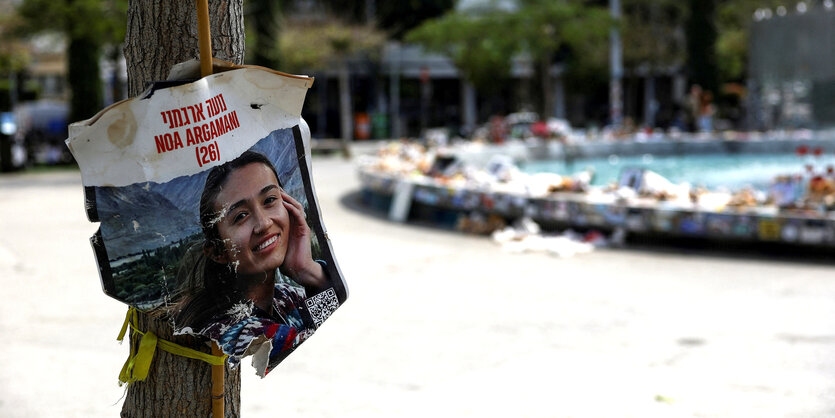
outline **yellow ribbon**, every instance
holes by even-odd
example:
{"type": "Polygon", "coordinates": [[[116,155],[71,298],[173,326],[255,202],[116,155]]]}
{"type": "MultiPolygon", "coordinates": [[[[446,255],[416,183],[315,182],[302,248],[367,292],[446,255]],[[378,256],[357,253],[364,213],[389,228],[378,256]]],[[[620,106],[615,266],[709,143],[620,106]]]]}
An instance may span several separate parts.
{"type": "Polygon", "coordinates": [[[131,344],[129,357],[124,364],[119,376],[120,386],[125,383],[129,384],[138,381],[144,381],[147,377],[156,348],[161,349],[171,354],[203,361],[212,365],[224,365],[227,357],[225,354],[218,356],[188,348],[157,337],[153,332],[142,332],[137,329],[137,310],[133,307],[129,307],[127,314],[117,340],[122,342],[129,326],[131,327],[134,336],[139,335],[138,349],[135,344],[131,344]]]}

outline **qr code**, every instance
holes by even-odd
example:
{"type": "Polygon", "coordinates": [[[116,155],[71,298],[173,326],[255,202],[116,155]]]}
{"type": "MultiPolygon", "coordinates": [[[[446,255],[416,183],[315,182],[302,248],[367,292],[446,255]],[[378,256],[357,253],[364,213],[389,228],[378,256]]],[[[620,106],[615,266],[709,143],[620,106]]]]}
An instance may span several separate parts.
{"type": "Polygon", "coordinates": [[[329,289],[305,300],[309,312],[316,325],[317,329],[339,306],[339,302],[333,288],[329,288],[329,289]]]}

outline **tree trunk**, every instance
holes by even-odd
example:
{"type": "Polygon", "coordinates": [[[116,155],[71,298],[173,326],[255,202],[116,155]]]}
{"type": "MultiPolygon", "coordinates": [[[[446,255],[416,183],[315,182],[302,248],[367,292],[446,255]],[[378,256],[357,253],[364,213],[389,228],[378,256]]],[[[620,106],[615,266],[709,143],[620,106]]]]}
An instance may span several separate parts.
{"type": "MultiPolygon", "coordinates": [[[[128,90],[131,97],[136,95],[145,89],[147,83],[165,79],[171,67],[175,64],[193,58],[199,58],[195,1],[131,0],[129,5],[125,49],[128,74],[128,90]]],[[[214,57],[240,64],[243,64],[244,52],[243,0],[210,0],[209,5],[211,20],[212,48],[214,57]]]]}
{"type": "Polygon", "coordinates": [[[353,137],[353,114],[350,90],[350,74],[346,57],[342,58],[338,72],[339,101],[340,105],[341,137],[341,143],[343,154],[346,158],[350,158],[350,142],[353,137]]]}
{"type": "Polygon", "coordinates": [[[543,95],[543,107],[540,114],[543,120],[554,116],[555,102],[555,92],[552,83],[552,79],[550,69],[551,66],[550,59],[543,59],[539,64],[543,95]]]}
{"type": "Polygon", "coordinates": [[[716,24],[716,0],[689,0],[690,15],[686,23],[687,66],[690,84],[699,84],[703,90],[711,91],[716,96],[719,86],[718,66],[716,52],[717,29],[716,24]]]}
{"type": "Polygon", "coordinates": [[[472,83],[462,78],[461,81],[461,99],[462,117],[461,121],[462,129],[462,134],[466,137],[470,137],[475,131],[477,123],[477,100],[476,91],[472,83]]]}
{"type": "MultiPolygon", "coordinates": [[[[150,82],[165,79],[173,64],[199,57],[195,1],[131,0],[128,12],[125,54],[128,71],[128,88],[131,98],[142,92],[150,82]]],[[[170,416],[207,417],[211,416],[211,366],[203,362],[173,355],[158,349],[154,357],[147,380],[129,385],[121,415],[126,418],[170,416]]],[[[244,54],[243,0],[209,0],[213,55],[218,58],[241,64],[244,54]]],[[[138,323],[140,330],[153,332],[163,339],[209,353],[209,346],[196,338],[172,335],[170,323],[151,315],[141,314],[138,323]]],[[[240,369],[230,370],[227,366],[225,380],[225,417],[238,417],[240,413],[240,369]]],[[[131,344],[137,343],[131,335],[131,344]]]]}
{"type": "Polygon", "coordinates": [[[117,45],[112,47],[110,50],[109,58],[112,64],[113,68],[111,76],[111,89],[112,103],[114,103],[124,99],[123,82],[120,69],[121,46],[117,45]]]}
{"type": "Polygon", "coordinates": [[[654,128],[656,124],[656,115],[657,107],[655,77],[651,68],[646,77],[644,85],[644,124],[650,128],[654,128]]]}
{"type": "Polygon", "coordinates": [[[84,37],[70,39],[67,53],[69,58],[68,71],[68,81],[71,87],[70,120],[75,121],[89,118],[102,108],[102,86],[99,67],[99,59],[101,50],[100,41],[84,37]]]}
{"type": "Polygon", "coordinates": [[[390,71],[389,89],[390,101],[389,99],[390,134],[390,138],[399,139],[402,134],[400,127],[400,77],[401,48],[398,42],[395,50],[397,54],[396,58],[390,71]]]}
{"type": "Polygon", "coordinates": [[[279,42],[280,30],[280,0],[252,0],[250,3],[252,18],[252,22],[255,27],[255,42],[253,54],[253,64],[273,69],[280,70],[279,42]]]}

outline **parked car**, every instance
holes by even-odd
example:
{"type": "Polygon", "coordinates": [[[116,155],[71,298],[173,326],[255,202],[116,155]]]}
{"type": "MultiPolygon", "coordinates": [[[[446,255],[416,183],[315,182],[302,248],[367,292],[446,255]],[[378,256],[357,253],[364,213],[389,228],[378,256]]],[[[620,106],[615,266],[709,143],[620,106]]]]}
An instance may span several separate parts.
{"type": "Polygon", "coordinates": [[[49,165],[71,163],[73,159],[64,142],[67,137],[67,130],[69,109],[66,102],[53,100],[40,100],[21,104],[15,109],[14,113],[18,123],[18,129],[22,135],[22,140],[28,162],[36,164],[45,164],[49,165]]]}
{"type": "Polygon", "coordinates": [[[21,169],[25,166],[27,159],[26,151],[24,145],[23,138],[20,132],[16,116],[13,112],[4,112],[0,114],[0,170],[5,171],[11,171],[21,169]]]}

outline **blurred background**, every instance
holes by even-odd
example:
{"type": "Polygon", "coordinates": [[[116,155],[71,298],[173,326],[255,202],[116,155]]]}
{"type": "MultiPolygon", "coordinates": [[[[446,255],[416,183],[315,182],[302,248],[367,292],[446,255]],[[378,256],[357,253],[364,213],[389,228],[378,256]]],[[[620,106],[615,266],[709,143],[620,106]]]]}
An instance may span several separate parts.
{"type": "MultiPolygon", "coordinates": [[[[637,133],[666,135],[672,132],[764,132],[783,129],[825,129],[835,124],[832,32],[833,6],[830,0],[789,1],[781,0],[678,1],[668,0],[554,1],[442,0],[403,2],[305,0],[293,1],[246,0],[247,63],[316,76],[317,82],[308,96],[304,114],[315,138],[358,140],[421,137],[431,128],[443,128],[449,135],[472,139],[489,121],[519,112],[529,121],[557,120],[580,136],[591,139],[611,135],[624,139],[637,133]]],[[[126,97],[126,71],[122,54],[127,0],[55,2],[42,0],[3,0],[0,4],[2,46],[0,50],[0,110],[15,147],[5,166],[66,162],[70,157],[58,142],[66,137],[65,122],[86,119],[104,106],[126,97]],[[13,123],[20,134],[10,134],[13,123]]]]}
{"type": "MultiPolygon", "coordinates": [[[[833,0],[428,0],[422,1],[244,0],[247,63],[315,77],[302,113],[312,132],[313,172],[325,224],[352,294],[320,331],[264,382],[244,367],[243,416],[367,416],[784,417],[835,416],[835,285],[832,252],[835,241],[835,9],[833,0]]],[[[114,416],[120,408],[116,376],[128,350],[113,343],[126,307],[101,293],[92,251],[85,244],[98,226],[85,220],[80,173],[64,144],[68,122],[82,120],[127,96],[127,74],[123,52],[128,0],[0,0],[0,288],[0,331],[11,343],[0,345],[0,416],[114,416]]]]}

